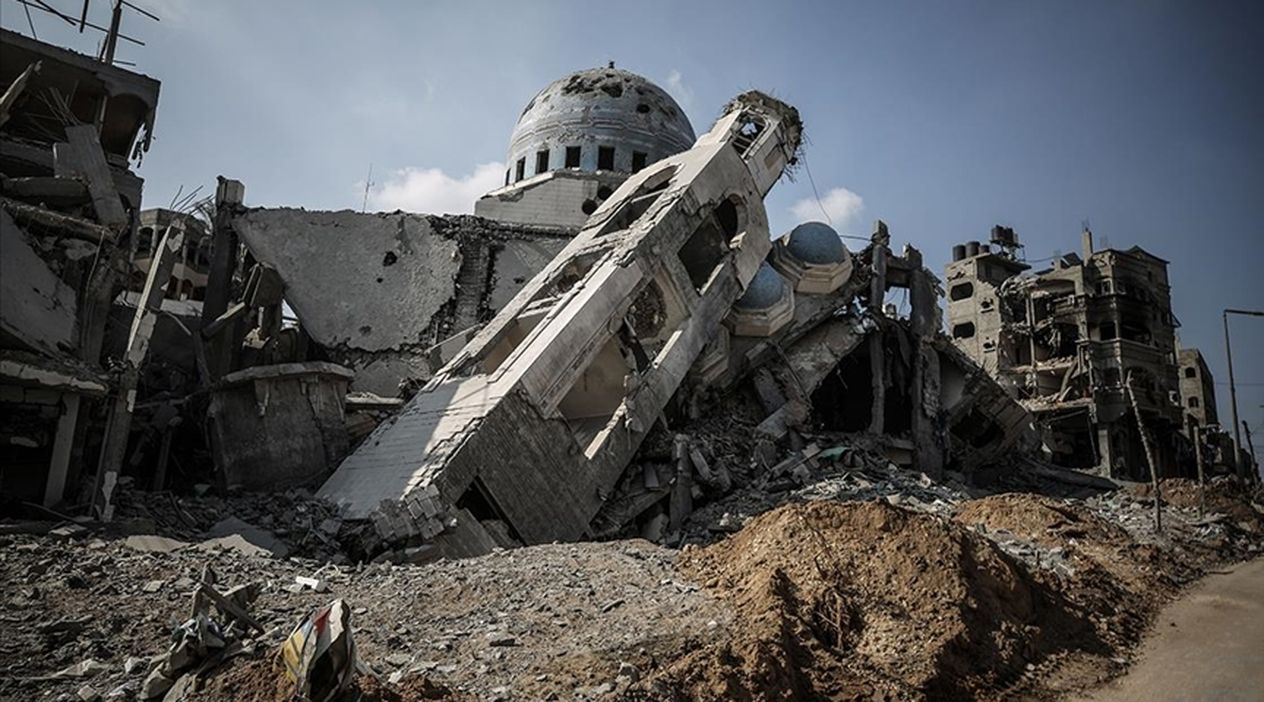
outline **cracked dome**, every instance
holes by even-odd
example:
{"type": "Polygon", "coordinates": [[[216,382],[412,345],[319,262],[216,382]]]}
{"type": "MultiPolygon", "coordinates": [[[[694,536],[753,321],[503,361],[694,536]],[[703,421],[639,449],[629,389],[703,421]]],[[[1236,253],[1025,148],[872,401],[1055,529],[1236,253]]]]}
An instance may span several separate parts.
{"type": "Polygon", "coordinates": [[[830,226],[822,222],[812,221],[800,224],[793,228],[787,239],[786,247],[796,258],[806,263],[821,265],[843,262],[848,254],[839,234],[830,226]]]}
{"type": "Polygon", "coordinates": [[[585,171],[608,170],[629,173],[665,157],[688,150],[695,140],[694,131],[688,119],[675,100],[662,89],[642,76],[615,67],[579,71],[550,83],[526,105],[514,129],[509,146],[507,184],[550,170],[577,168],[585,171]]]}

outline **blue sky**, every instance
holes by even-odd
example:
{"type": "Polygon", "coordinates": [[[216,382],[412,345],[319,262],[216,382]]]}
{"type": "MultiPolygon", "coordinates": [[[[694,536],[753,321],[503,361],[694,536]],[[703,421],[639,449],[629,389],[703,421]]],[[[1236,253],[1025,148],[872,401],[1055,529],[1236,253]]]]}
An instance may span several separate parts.
{"type": "MultiPolygon", "coordinates": [[[[698,132],[707,128],[727,98],[749,87],[771,92],[799,107],[808,130],[807,168],[772,191],[767,204],[775,230],[783,231],[805,216],[820,217],[808,172],[840,231],[863,236],[878,216],[889,223],[894,239],[922,248],[932,269],[941,270],[953,243],[984,238],[994,223],[1015,227],[1032,260],[1078,249],[1080,223],[1089,220],[1099,242],[1124,249],[1136,244],[1168,260],[1182,343],[1202,348],[1216,376],[1223,423],[1229,424],[1227,378],[1219,311],[1225,307],[1264,308],[1264,7],[1248,2],[755,2],[483,2],[396,3],[134,0],[164,18],[158,23],[129,13],[123,30],[148,42],[143,48],[122,44],[118,56],[163,82],[154,146],[141,167],[148,206],[167,204],[180,186],[211,188],[218,173],[244,181],[249,204],[359,209],[369,164],[374,165],[370,207],[460,211],[497,181],[515,117],[533,94],[557,76],[612,60],[663,85],[682,104],[698,132]]],[[[1264,448],[1264,318],[1232,318],[1240,408],[1264,448]]],[[[34,15],[39,37],[92,53],[98,36],[69,33],[54,17],[34,15]]],[[[20,4],[0,0],[0,25],[30,33],[20,4]]],[[[107,2],[95,2],[92,16],[106,24],[107,2]]],[[[73,14],[78,2],[51,0],[73,14]]]]}

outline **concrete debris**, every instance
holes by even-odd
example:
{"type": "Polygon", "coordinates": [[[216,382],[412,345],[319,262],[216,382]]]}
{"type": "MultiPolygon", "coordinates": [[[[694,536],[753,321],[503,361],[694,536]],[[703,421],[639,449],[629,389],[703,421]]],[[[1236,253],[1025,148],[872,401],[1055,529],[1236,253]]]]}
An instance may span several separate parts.
{"type": "Polygon", "coordinates": [[[499,309],[568,242],[569,233],[545,227],[513,226],[469,216],[316,212],[287,209],[246,210],[234,216],[232,225],[256,259],[275,267],[284,282],[288,301],[303,321],[305,330],[338,362],[356,371],[353,389],[393,398],[401,381],[412,377],[424,381],[440,366],[431,366],[428,349],[485,318],[489,310],[499,309]],[[382,323],[381,310],[393,310],[389,325],[382,323]]]}
{"type": "Polygon", "coordinates": [[[294,582],[300,589],[308,589],[314,592],[325,592],[328,588],[328,583],[324,580],[316,577],[296,576],[294,582]]]}
{"type": "Polygon", "coordinates": [[[126,538],[123,543],[129,548],[137,551],[148,552],[169,553],[187,547],[189,543],[170,538],[153,535],[134,535],[126,538]]]}

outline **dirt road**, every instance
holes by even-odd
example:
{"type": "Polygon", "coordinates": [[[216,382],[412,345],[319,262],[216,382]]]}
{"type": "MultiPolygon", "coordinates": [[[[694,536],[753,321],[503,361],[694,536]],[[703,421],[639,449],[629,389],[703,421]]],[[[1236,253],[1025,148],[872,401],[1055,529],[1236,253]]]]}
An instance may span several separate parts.
{"type": "Polygon", "coordinates": [[[1264,557],[1234,566],[1229,573],[1211,575],[1189,593],[1159,613],[1155,631],[1144,645],[1138,664],[1124,677],[1086,697],[1086,702],[1128,702],[1134,700],[1253,702],[1264,699],[1264,557]]]}

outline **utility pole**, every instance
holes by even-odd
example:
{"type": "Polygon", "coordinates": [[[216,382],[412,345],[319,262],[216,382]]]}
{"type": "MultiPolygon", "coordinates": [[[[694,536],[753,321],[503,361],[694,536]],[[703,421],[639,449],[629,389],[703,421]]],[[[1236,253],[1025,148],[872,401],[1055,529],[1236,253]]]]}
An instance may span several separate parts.
{"type": "MultiPolygon", "coordinates": [[[[1232,416],[1234,431],[1234,450],[1233,463],[1235,472],[1240,477],[1249,477],[1243,475],[1243,466],[1240,458],[1243,450],[1239,426],[1239,418],[1236,394],[1228,320],[1229,314],[1264,317],[1264,311],[1246,310],[1227,308],[1222,313],[1225,341],[1226,356],[1228,368],[1232,416]]],[[[1255,476],[1250,476],[1253,482],[1255,476]]]]}
{"type": "Polygon", "coordinates": [[[1199,517],[1201,521],[1205,516],[1205,475],[1203,449],[1203,427],[1196,423],[1192,415],[1185,414],[1190,427],[1190,434],[1194,443],[1199,491],[1199,517]]]}
{"type": "MultiPolygon", "coordinates": [[[[1250,428],[1247,421],[1243,420],[1242,425],[1243,430],[1246,435],[1246,443],[1252,459],[1252,463],[1258,471],[1258,460],[1255,453],[1255,449],[1252,441],[1250,428]]],[[[1253,473],[1252,478],[1256,477],[1253,473]]]]}

